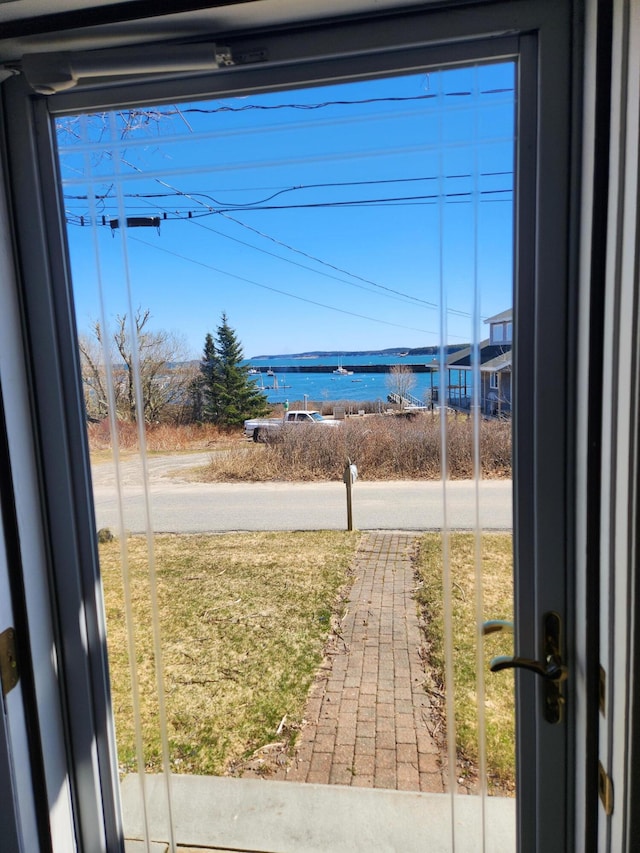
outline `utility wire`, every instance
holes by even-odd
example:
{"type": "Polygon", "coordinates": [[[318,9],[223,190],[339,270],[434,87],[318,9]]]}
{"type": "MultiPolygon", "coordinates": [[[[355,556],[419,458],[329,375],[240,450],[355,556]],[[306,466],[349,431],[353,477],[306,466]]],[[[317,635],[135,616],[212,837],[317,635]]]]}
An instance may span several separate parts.
{"type": "Polygon", "coordinates": [[[180,112],[177,108],[161,111],[161,115],[172,115],[178,112],[182,114],[194,113],[198,114],[237,113],[252,111],[268,111],[290,109],[305,111],[310,111],[322,109],[332,106],[353,106],[383,103],[394,103],[417,102],[433,100],[442,97],[468,97],[474,95],[505,94],[514,91],[513,87],[503,87],[492,89],[482,90],[476,93],[469,91],[456,91],[440,93],[431,93],[413,96],[393,96],[348,100],[333,100],[316,103],[252,104],[245,104],[238,106],[223,105],[218,107],[206,108],[194,107],[182,108],[180,112]]]}
{"type": "MultiPolygon", "coordinates": [[[[288,250],[301,255],[313,261],[392,295],[391,298],[398,298],[425,305],[431,309],[437,309],[438,305],[431,301],[422,299],[390,287],[383,285],[337,266],[296,248],[265,233],[237,219],[224,210],[214,210],[194,196],[203,194],[187,194],[171,186],[173,195],[184,196],[207,208],[207,212],[184,217],[172,215],[171,219],[188,219],[203,228],[254,250],[280,259],[288,263],[304,268],[323,276],[327,274],[268,251],[195,221],[205,216],[219,214],[230,221],[288,250]]],[[[468,317],[470,313],[455,309],[450,309],[450,313],[468,317]]],[[[449,195],[455,198],[470,195],[466,193],[454,193],[449,195]]],[[[352,282],[346,282],[341,279],[335,279],[355,287],[363,287],[352,282]]],[[[165,197],[165,194],[149,194],[148,198],[159,197],[165,197]]],[[[111,223],[104,216],[102,224],[110,227],[111,223]]],[[[509,190],[488,191],[492,193],[501,192],[511,192],[509,190]]],[[[436,195],[428,196],[435,203],[436,195]]],[[[85,224],[83,220],[72,224],[85,224]]],[[[158,181],[166,186],[170,186],[163,181],[158,181]]],[[[163,210],[165,214],[170,214],[170,211],[163,210]]],[[[369,291],[371,288],[361,288],[369,291]]],[[[305,207],[298,205],[293,207],[305,207]]]]}
{"type": "MultiPolygon", "coordinates": [[[[236,207],[212,207],[201,202],[189,194],[182,194],[207,208],[204,212],[186,211],[186,219],[199,218],[212,215],[245,212],[314,209],[323,209],[357,207],[399,206],[422,204],[425,205],[437,203],[441,196],[437,193],[413,196],[383,197],[367,199],[355,199],[340,201],[312,202],[296,204],[276,205],[259,204],[240,208],[236,207]]],[[[444,193],[442,197],[447,201],[472,201],[474,195],[473,191],[444,193]]],[[[511,187],[480,191],[479,196],[490,196],[503,195],[512,193],[511,187]]],[[[179,215],[171,218],[181,218],[179,215]]],[[[91,220],[87,217],[87,224],[91,220]]],[[[110,224],[97,222],[97,224],[110,224]]],[[[480,201],[486,201],[483,197],[480,201]]],[[[511,201],[507,198],[503,201],[511,201]]]]}
{"type": "MultiPolygon", "coordinates": [[[[399,324],[329,305],[283,290],[270,286],[222,269],[166,248],[129,235],[129,239],[141,244],[226,276],[265,290],[292,298],[302,302],[359,319],[425,334],[436,335],[434,331],[399,324]]],[[[460,336],[452,335],[461,340],[467,340],[460,336]]]]}
{"type": "MultiPolygon", "coordinates": [[[[383,285],[359,275],[351,272],[311,254],[290,245],[249,225],[226,213],[220,213],[224,218],[254,233],[262,238],[281,246],[289,251],[296,253],[313,261],[364,283],[370,285],[391,295],[396,298],[399,297],[419,303],[423,304],[431,309],[439,307],[433,302],[421,299],[393,288],[383,285]]],[[[359,288],[360,285],[353,283],[348,283],[359,288]]],[[[363,288],[369,290],[369,288],[363,288]]]]}
{"type": "MultiPolygon", "coordinates": [[[[235,207],[242,208],[254,205],[266,203],[283,194],[305,190],[322,189],[402,183],[413,183],[439,180],[438,175],[410,178],[372,179],[360,181],[330,182],[298,185],[277,189],[268,196],[253,202],[224,202],[203,191],[188,192],[191,198],[204,198],[218,206],[235,207]]],[[[164,198],[184,195],[180,190],[168,193],[134,193],[122,194],[126,198],[164,198]]],[[[510,176],[514,173],[510,171],[497,171],[480,173],[479,177],[495,177],[510,176]]],[[[469,179],[475,176],[469,174],[457,174],[453,175],[446,175],[444,179],[469,179]]],[[[65,194],[63,198],[74,200],[86,200],[88,195],[73,195],[65,194]]],[[[103,201],[114,196],[110,193],[93,196],[96,200],[103,201]]],[[[249,189],[236,188],[233,192],[248,192],[249,189]]]]}
{"type": "MultiPolygon", "coordinates": [[[[185,118],[185,114],[195,114],[210,115],[222,113],[263,112],[286,110],[309,111],[321,110],[333,106],[359,106],[364,105],[421,102],[444,98],[455,98],[514,93],[514,87],[500,87],[477,92],[465,91],[457,91],[409,96],[388,96],[349,100],[345,99],[311,103],[292,103],[266,104],[246,103],[239,106],[224,104],[214,107],[180,107],[174,106],[156,110],[146,109],[133,109],[117,112],[123,124],[122,138],[133,129],[137,129],[142,125],[148,125],[153,121],[157,125],[161,118],[178,115],[192,133],[193,129],[185,118]],[[136,126],[132,123],[141,117],[143,121],[136,126]]],[[[56,120],[57,131],[66,132],[75,137],[72,127],[76,117],[61,117],[56,120]]],[[[97,114],[104,117],[106,113],[97,114]]]]}
{"type": "MultiPolygon", "coordinates": [[[[340,268],[334,266],[310,255],[305,255],[310,259],[316,262],[323,264],[351,277],[359,278],[364,282],[396,294],[396,297],[400,296],[412,301],[423,303],[429,307],[433,308],[437,308],[436,303],[431,303],[401,292],[392,290],[392,289],[363,278],[340,268]]],[[[212,212],[209,206],[200,201],[199,199],[181,191],[159,178],[155,178],[156,182],[160,184],[178,195],[186,197],[207,208],[212,212]]],[[[254,232],[267,239],[273,239],[274,242],[278,242],[275,238],[271,238],[267,235],[254,229],[238,220],[226,215],[222,212],[224,216],[242,227],[245,227],[254,232]]],[[[282,243],[282,245],[291,251],[298,252],[303,255],[306,254],[286,244],[282,243]]],[[[208,230],[214,231],[219,234],[222,234],[215,229],[211,229],[201,223],[195,223],[208,230]]],[[[265,251],[257,247],[245,243],[243,244],[260,251],[265,251]]],[[[135,170],[140,171],[139,167],[129,164],[135,170]]],[[[221,235],[233,240],[229,235],[221,235]]],[[[283,258],[281,259],[287,261],[287,259],[283,258]]],[[[360,286],[353,284],[351,286],[360,286]]],[[[106,225],[106,221],[103,223],[106,225]]],[[[349,282],[344,283],[349,284],[349,282]]]]}
{"type": "MultiPolygon", "coordinates": [[[[211,215],[218,213],[235,222],[242,227],[249,227],[249,230],[256,230],[251,228],[244,223],[229,216],[227,214],[232,211],[235,212],[236,208],[232,208],[231,211],[220,210],[213,210],[205,203],[200,200],[197,196],[198,194],[193,195],[180,190],[163,180],[157,177],[153,179],[162,186],[169,190],[173,193],[182,197],[188,198],[201,206],[208,208],[207,212],[199,215],[195,218],[200,218],[206,215],[211,215]]],[[[438,306],[434,303],[411,296],[411,295],[400,292],[368,280],[349,272],[336,267],[333,268],[348,275],[351,277],[358,278],[379,288],[394,293],[399,296],[418,302],[420,302],[431,308],[437,308],[438,306]]],[[[469,316],[468,312],[460,311],[456,309],[451,309],[451,313],[455,313],[461,316],[469,316]]],[[[141,169],[133,164],[126,161],[122,161],[128,166],[138,172],[142,171],[141,169]]],[[[325,264],[330,267],[332,267],[332,265],[310,255],[307,256],[320,263],[325,264]]],[[[315,303],[311,300],[304,300],[304,298],[289,294],[295,298],[301,299],[304,301],[308,301],[312,304],[321,304],[319,303],[315,303]]],[[[353,313],[344,311],[343,309],[331,308],[331,306],[322,306],[327,307],[331,310],[342,311],[342,313],[353,313]]],[[[268,239],[272,239],[276,242],[275,238],[272,238],[260,232],[256,231],[259,235],[268,239]]],[[[285,244],[281,244],[292,251],[299,251],[285,244]]],[[[458,196],[470,195],[471,194],[457,193],[451,195],[458,196]]],[[[258,209],[257,207],[251,208],[244,207],[243,210],[258,209]]],[[[189,211],[187,219],[194,219],[189,211]]],[[[364,318],[367,319],[371,319],[375,322],[387,322],[385,321],[374,320],[373,318],[364,318]]],[[[299,205],[294,205],[288,207],[306,207],[299,205]]],[[[156,247],[168,252],[170,251],[163,248],[163,247],[156,247]]],[[[200,223],[194,223],[206,228],[208,226],[204,226],[200,223]]],[[[256,247],[251,247],[259,251],[264,251],[256,247]]],[[[107,224],[103,216],[103,225],[107,224]]],[[[426,198],[436,198],[436,196],[429,196],[426,198]]],[[[432,332],[425,332],[429,334],[435,334],[432,332]]],[[[109,151],[109,156],[113,157],[113,156],[109,151]]],[[[510,190],[505,190],[504,192],[510,192],[510,190]]],[[[139,242],[144,243],[144,241],[137,240],[139,242]]],[[[256,285],[266,287],[266,285],[256,285]]],[[[226,273],[224,274],[233,275],[230,273],[226,273]]],[[[361,315],[354,314],[354,316],[359,316],[361,315]]],[[[320,205],[311,205],[314,207],[320,205]]],[[[263,209],[269,209],[268,206],[263,209]]],[[[300,252],[300,254],[305,254],[304,252],[300,252]]],[[[390,324],[394,326],[399,324],[390,324]]],[[[494,191],[498,193],[502,191],[494,191]]],[[[272,207],[276,210],[276,206],[272,207]]],[[[149,246],[153,244],[145,244],[149,246]]],[[[417,330],[421,332],[425,330],[417,330]]],[[[137,238],[131,238],[135,240],[137,238]]],[[[435,201],[431,203],[436,203],[435,201]]]]}
{"type": "MultiPolygon", "coordinates": [[[[241,221],[222,210],[210,210],[206,212],[186,216],[170,215],[170,220],[188,221],[222,237],[245,246],[254,250],[315,273],[341,282],[350,286],[358,287],[372,293],[370,288],[331,275],[284,257],[205,225],[197,220],[203,217],[218,214],[240,226],[288,250],[301,255],[313,261],[385,292],[389,297],[420,304],[434,310],[440,307],[435,303],[378,283],[340,267],[294,247],[267,234],[241,221]]],[[[91,224],[82,217],[76,216],[76,221],[67,218],[68,223],[82,226],[91,224]]],[[[470,313],[457,309],[449,309],[449,313],[469,318],[470,313]]],[[[111,228],[111,223],[105,214],[102,224],[111,228]]],[[[154,210],[163,209],[153,205],[154,210]]],[[[165,215],[171,212],[164,210],[165,215]]],[[[177,190],[178,195],[182,194],[177,190]]]]}
{"type": "MultiPolygon", "coordinates": [[[[299,254],[328,267],[387,292],[413,300],[430,308],[436,309],[440,307],[434,302],[415,297],[393,288],[383,285],[354,273],[348,271],[294,247],[245,223],[223,212],[223,217],[255,233],[262,238],[269,240],[295,253],[299,254]]],[[[451,309],[451,313],[455,313],[467,317],[471,315],[467,312],[463,312],[456,309],[451,309]]]]}
{"type": "MultiPolygon", "coordinates": [[[[241,227],[290,251],[298,254],[333,270],[388,292],[390,298],[421,304],[433,309],[439,307],[434,303],[395,289],[384,286],[321,259],[294,247],[242,222],[236,218],[223,213],[222,216],[226,219],[241,227]]],[[[285,257],[255,245],[196,221],[193,223],[212,233],[256,251],[319,275],[338,281],[349,286],[360,288],[368,292],[373,292],[370,288],[338,277],[285,257]]],[[[468,316],[465,312],[464,316],[468,316]]]]}
{"type": "MultiPolygon", "coordinates": [[[[260,236],[329,268],[389,292],[389,298],[393,298],[403,302],[410,302],[423,304],[431,308],[437,308],[435,304],[381,285],[322,260],[314,256],[297,249],[255,229],[250,226],[246,226],[243,222],[223,213],[224,218],[259,235],[260,236]]],[[[351,282],[339,277],[283,256],[237,238],[199,222],[193,223],[212,233],[261,253],[322,276],[335,280],[344,284],[364,290],[369,293],[373,292],[371,288],[355,282],[351,282]]]]}

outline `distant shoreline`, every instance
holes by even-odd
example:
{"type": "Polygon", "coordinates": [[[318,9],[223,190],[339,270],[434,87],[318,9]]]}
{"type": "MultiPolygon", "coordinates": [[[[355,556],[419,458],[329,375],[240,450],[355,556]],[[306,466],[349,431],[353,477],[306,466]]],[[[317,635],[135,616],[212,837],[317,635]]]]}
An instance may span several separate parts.
{"type": "MultiPolygon", "coordinates": [[[[313,374],[320,373],[329,374],[335,372],[335,365],[331,364],[318,365],[314,364],[295,365],[287,364],[269,364],[270,373],[293,374],[299,373],[306,374],[313,374]]],[[[388,374],[392,367],[397,367],[400,362],[392,364],[351,364],[345,361],[341,366],[350,373],[373,374],[381,373],[388,374]]],[[[417,364],[407,363],[406,368],[414,373],[425,373],[438,372],[440,363],[432,364],[417,364]]],[[[268,374],[259,370],[258,373],[268,374]]],[[[279,358],[288,358],[284,356],[279,358]]]]}
{"type": "MultiPolygon", "coordinates": [[[[253,361],[275,359],[347,358],[352,357],[375,356],[395,356],[399,357],[428,355],[433,356],[440,354],[440,347],[436,346],[415,348],[399,347],[376,350],[370,350],[348,351],[344,350],[332,351],[311,351],[298,353],[274,354],[251,356],[248,360],[253,361]]],[[[470,344],[457,344],[453,345],[448,345],[443,349],[449,354],[465,348],[470,344]]]]}

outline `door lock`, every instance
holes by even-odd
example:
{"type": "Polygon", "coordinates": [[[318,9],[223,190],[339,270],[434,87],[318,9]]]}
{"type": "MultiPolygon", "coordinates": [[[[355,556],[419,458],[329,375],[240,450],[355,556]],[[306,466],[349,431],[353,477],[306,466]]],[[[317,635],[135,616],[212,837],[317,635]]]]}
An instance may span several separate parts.
{"type": "MultiPolygon", "coordinates": [[[[490,670],[495,673],[505,669],[518,668],[528,670],[540,676],[544,680],[543,695],[544,706],[543,711],[545,719],[551,723],[558,723],[562,718],[562,710],[565,701],[562,684],[568,677],[568,670],[562,659],[561,630],[561,620],[559,614],[552,611],[545,614],[543,618],[543,634],[541,646],[541,660],[537,660],[515,656],[501,656],[493,658],[490,663],[490,670]]],[[[499,630],[510,630],[506,627],[496,627],[499,623],[489,622],[483,625],[483,633],[487,634],[499,630]]]]}

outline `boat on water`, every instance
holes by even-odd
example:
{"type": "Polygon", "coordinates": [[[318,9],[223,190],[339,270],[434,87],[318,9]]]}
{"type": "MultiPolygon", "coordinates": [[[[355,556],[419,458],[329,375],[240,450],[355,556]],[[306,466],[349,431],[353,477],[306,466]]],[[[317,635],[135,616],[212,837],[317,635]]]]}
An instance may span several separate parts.
{"type": "Polygon", "coordinates": [[[341,363],[337,368],[333,370],[333,373],[339,375],[353,375],[353,371],[346,370],[342,365],[341,363]]]}

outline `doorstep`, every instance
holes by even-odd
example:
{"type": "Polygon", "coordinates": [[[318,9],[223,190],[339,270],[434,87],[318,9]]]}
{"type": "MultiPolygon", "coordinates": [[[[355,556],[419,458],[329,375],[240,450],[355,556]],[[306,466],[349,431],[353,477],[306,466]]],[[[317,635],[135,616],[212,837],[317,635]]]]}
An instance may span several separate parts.
{"type": "MultiPolygon", "coordinates": [[[[175,775],[170,778],[175,843],[180,848],[260,853],[392,853],[450,853],[452,846],[451,811],[455,812],[455,853],[509,853],[516,850],[515,827],[515,799],[492,797],[486,799],[486,845],[482,847],[481,797],[464,794],[451,795],[253,779],[175,775]]],[[[166,787],[163,775],[146,775],[145,784],[152,853],[165,853],[168,840],[166,787]]],[[[127,853],[145,851],[140,785],[137,774],[130,774],[122,781],[121,792],[127,853]]]]}

